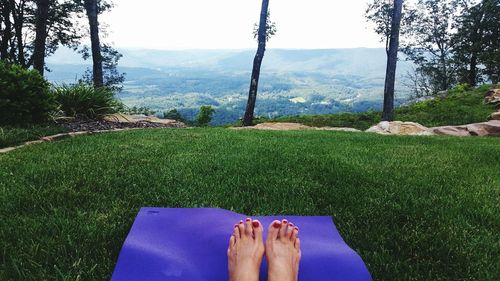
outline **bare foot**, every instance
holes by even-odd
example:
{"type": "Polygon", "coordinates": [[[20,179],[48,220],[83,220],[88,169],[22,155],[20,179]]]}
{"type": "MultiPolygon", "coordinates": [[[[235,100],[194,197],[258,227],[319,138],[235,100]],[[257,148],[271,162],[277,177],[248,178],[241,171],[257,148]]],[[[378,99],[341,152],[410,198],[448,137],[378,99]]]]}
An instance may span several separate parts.
{"type": "Polygon", "coordinates": [[[235,225],[233,234],[230,239],[228,251],[228,265],[230,281],[258,281],[260,269],[265,248],[263,242],[263,229],[261,223],[256,220],[246,219],[245,223],[241,220],[239,224],[235,225]]]}
{"type": "Polygon", "coordinates": [[[298,237],[299,228],[290,223],[286,220],[280,221],[274,221],[269,227],[269,232],[265,247],[267,264],[268,264],[268,281],[298,281],[298,276],[299,264],[301,256],[300,245],[300,240],[298,237]]]}

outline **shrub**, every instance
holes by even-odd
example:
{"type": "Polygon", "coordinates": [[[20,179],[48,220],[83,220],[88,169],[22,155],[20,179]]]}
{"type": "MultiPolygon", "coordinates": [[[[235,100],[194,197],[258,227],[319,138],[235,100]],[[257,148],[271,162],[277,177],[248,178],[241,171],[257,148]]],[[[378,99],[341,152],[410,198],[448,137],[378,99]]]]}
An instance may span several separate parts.
{"type": "Polygon", "coordinates": [[[164,118],[167,119],[174,120],[182,122],[184,122],[186,121],[181,114],[177,109],[174,109],[164,113],[164,118]]]}
{"type": "Polygon", "coordinates": [[[208,126],[208,124],[212,121],[213,115],[213,113],[216,111],[210,106],[201,106],[200,110],[196,118],[197,125],[200,126],[208,126]]]}
{"type": "Polygon", "coordinates": [[[81,83],[80,84],[59,86],[54,89],[55,97],[65,115],[69,117],[80,117],[95,118],[107,114],[115,113],[123,105],[119,101],[115,99],[113,91],[105,87],[97,88],[81,83]]]}
{"type": "Polygon", "coordinates": [[[50,85],[36,70],[27,70],[18,65],[10,64],[0,61],[0,123],[5,125],[10,124],[16,125],[21,124],[38,123],[47,121],[51,114],[56,108],[56,104],[50,90],[50,85]]]}

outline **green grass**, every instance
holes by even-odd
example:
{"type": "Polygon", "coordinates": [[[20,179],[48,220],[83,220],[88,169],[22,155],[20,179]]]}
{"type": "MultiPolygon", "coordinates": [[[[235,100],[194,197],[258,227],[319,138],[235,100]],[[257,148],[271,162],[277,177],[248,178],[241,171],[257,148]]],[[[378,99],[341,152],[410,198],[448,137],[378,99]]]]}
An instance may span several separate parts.
{"type": "Polygon", "coordinates": [[[368,134],[315,131],[275,132],[216,129],[190,129],[186,130],[145,130],[80,137],[28,147],[0,156],[0,242],[0,280],[109,280],[121,247],[140,206],[180,207],[219,207],[250,215],[325,215],[334,217],[339,230],[345,239],[364,259],[375,280],[500,280],[500,212],[500,138],[396,137],[368,134]]]}
{"type": "Polygon", "coordinates": [[[37,140],[45,136],[54,135],[60,133],[65,132],[64,128],[54,125],[28,125],[23,127],[14,127],[10,126],[0,127],[0,148],[3,148],[18,145],[28,141],[37,140]]]}
{"type": "MultiPolygon", "coordinates": [[[[428,127],[433,127],[451,125],[460,125],[483,122],[487,121],[489,116],[495,111],[494,105],[485,105],[483,102],[485,93],[491,88],[491,85],[485,85],[472,90],[466,91],[459,88],[449,91],[448,96],[397,108],[396,111],[396,120],[416,122],[428,127]]],[[[323,127],[327,126],[336,127],[350,127],[365,130],[381,121],[382,112],[373,111],[361,113],[346,113],[326,115],[311,115],[282,117],[271,120],[277,122],[294,122],[316,127],[323,127]]],[[[260,120],[263,122],[269,120],[260,120]]]]}

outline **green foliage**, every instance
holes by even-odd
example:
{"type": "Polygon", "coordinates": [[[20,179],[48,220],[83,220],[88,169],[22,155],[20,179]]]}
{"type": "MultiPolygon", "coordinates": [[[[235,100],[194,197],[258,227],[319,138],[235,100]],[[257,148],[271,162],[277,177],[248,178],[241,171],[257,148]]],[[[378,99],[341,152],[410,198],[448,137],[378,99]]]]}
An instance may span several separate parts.
{"type": "MultiPolygon", "coordinates": [[[[467,91],[469,86],[464,83],[449,91],[446,97],[438,97],[432,100],[425,101],[410,105],[400,107],[395,110],[396,114],[396,120],[416,122],[428,127],[451,125],[462,125],[471,123],[486,122],[488,118],[495,110],[493,105],[486,105],[483,103],[484,95],[491,87],[490,85],[485,85],[473,90],[467,91]]],[[[309,115],[289,117],[283,117],[270,120],[280,122],[295,122],[316,127],[323,127],[327,126],[336,127],[350,127],[362,130],[366,130],[371,126],[380,122],[381,112],[373,111],[363,113],[346,113],[327,115],[309,115]]]]}
{"type": "Polygon", "coordinates": [[[213,115],[215,113],[215,109],[214,109],[210,106],[202,106],[201,105],[200,110],[196,118],[196,122],[198,126],[205,127],[203,126],[208,126],[211,121],[212,121],[213,115]]]}
{"type": "Polygon", "coordinates": [[[164,118],[167,119],[174,120],[182,122],[184,122],[186,121],[181,114],[177,109],[174,109],[169,111],[165,113],[164,114],[164,118]]]}
{"type": "MultiPolygon", "coordinates": [[[[277,32],[277,30],[276,23],[271,20],[270,10],[267,14],[266,25],[266,42],[268,42],[272,36],[274,36],[277,32]]],[[[254,24],[253,33],[254,39],[258,39],[259,33],[259,24],[257,23],[254,24]]]]}
{"type": "MultiPolygon", "coordinates": [[[[122,54],[111,46],[107,44],[102,44],[101,49],[101,53],[103,68],[103,81],[105,86],[115,92],[120,92],[123,88],[123,83],[125,80],[125,73],[120,73],[118,70],[118,65],[119,61],[123,56],[122,54]]],[[[93,74],[92,69],[88,68],[85,72],[79,82],[85,83],[89,85],[93,85],[93,74]]],[[[92,57],[90,52],[89,47],[85,46],[78,52],[81,53],[84,60],[87,60],[92,57]]]]}
{"type": "Polygon", "coordinates": [[[259,123],[269,121],[302,123],[302,124],[314,127],[344,127],[355,128],[361,130],[365,130],[381,121],[381,112],[375,111],[368,111],[370,112],[358,113],[343,113],[324,115],[300,115],[288,117],[281,117],[269,120],[262,119],[256,120],[258,124],[259,123]]]}
{"type": "Polygon", "coordinates": [[[51,113],[56,109],[56,105],[53,96],[50,91],[49,84],[37,71],[24,69],[20,66],[14,64],[10,64],[0,61],[0,124],[8,125],[9,124],[24,124],[42,122],[47,121],[51,113]]]}
{"type": "Polygon", "coordinates": [[[471,86],[469,84],[465,83],[461,83],[457,85],[450,91],[453,92],[463,93],[465,92],[471,90],[471,86]]]}
{"type": "MultiPolygon", "coordinates": [[[[219,207],[251,216],[284,214],[310,216],[333,216],[338,229],[347,243],[362,256],[375,280],[500,280],[500,274],[495,258],[499,250],[498,238],[500,175],[498,171],[500,138],[397,137],[318,131],[289,132],[239,131],[211,128],[184,130],[146,130],[79,137],[48,144],[43,144],[0,155],[0,203],[1,225],[0,238],[2,242],[0,280],[109,280],[123,242],[140,208],[144,206],[158,206],[178,208],[219,207]]],[[[232,233],[229,224],[227,238],[232,233]]]]}
{"type": "Polygon", "coordinates": [[[66,131],[64,128],[55,125],[49,124],[40,124],[38,125],[28,125],[20,127],[14,127],[8,126],[0,127],[0,148],[8,147],[18,145],[28,141],[38,140],[42,137],[62,133],[66,131]]]}
{"type": "Polygon", "coordinates": [[[99,88],[95,88],[92,86],[80,83],[73,85],[65,85],[59,86],[54,89],[55,97],[65,115],[71,117],[78,117],[76,116],[91,118],[95,118],[107,114],[114,113],[121,107],[121,103],[114,98],[114,93],[109,89],[105,87],[99,88]]]}

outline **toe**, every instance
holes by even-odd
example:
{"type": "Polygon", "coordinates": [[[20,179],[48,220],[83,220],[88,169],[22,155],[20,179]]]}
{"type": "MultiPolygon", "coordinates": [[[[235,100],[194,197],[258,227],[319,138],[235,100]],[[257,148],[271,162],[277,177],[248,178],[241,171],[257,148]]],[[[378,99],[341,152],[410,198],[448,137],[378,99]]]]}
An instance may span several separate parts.
{"type": "Polygon", "coordinates": [[[297,238],[295,241],[294,248],[298,251],[300,252],[300,238],[297,238]]]}
{"type": "Polygon", "coordinates": [[[281,238],[285,238],[286,236],[287,229],[288,225],[288,221],[285,219],[284,219],[281,224],[281,227],[279,231],[279,237],[281,238]]]}
{"type": "Polygon", "coordinates": [[[279,232],[281,226],[281,222],[277,220],[274,220],[270,225],[268,231],[268,239],[272,240],[276,240],[278,238],[279,232]]]}
{"type": "Polygon", "coordinates": [[[252,223],[252,219],[248,218],[245,221],[245,235],[248,237],[252,237],[253,233],[252,223]]]}
{"type": "Polygon", "coordinates": [[[238,224],[237,224],[234,226],[233,235],[235,238],[235,242],[240,239],[241,235],[239,229],[238,224]]]}
{"type": "Polygon", "coordinates": [[[292,241],[294,241],[298,238],[299,228],[295,226],[292,233],[291,238],[292,241]]]}
{"type": "Polygon", "coordinates": [[[234,249],[236,241],[236,237],[233,235],[232,235],[229,242],[229,248],[228,246],[229,250],[233,251],[232,250],[234,249]]]}
{"type": "Polygon", "coordinates": [[[238,229],[240,234],[240,238],[243,238],[241,239],[245,238],[245,226],[243,221],[240,221],[238,225],[238,229]]]}
{"type": "Polygon", "coordinates": [[[294,227],[293,223],[290,222],[288,225],[286,234],[286,238],[292,239],[290,238],[292,238],[293,230],[294,232],[294,227]]]}
{"type": "Polygon", "coordinates": [[[253,220],[252,223],[253,232],[254,236],[257,241],[262,241],[263,239],[263,231],[262,224],[257,220],[253,220]]]}

